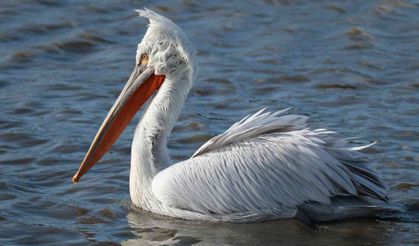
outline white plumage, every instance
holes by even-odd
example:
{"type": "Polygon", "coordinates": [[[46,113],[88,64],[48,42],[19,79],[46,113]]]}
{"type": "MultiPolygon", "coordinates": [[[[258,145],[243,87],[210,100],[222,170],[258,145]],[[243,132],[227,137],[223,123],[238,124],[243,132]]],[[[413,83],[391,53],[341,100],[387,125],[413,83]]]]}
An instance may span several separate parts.
{"type": "Polygon", "coordinates": [[[136,206],[152,212],[180,218],[216,221],[245,222],[297,217],[306,219],[327,220],[361,216],[371,216],[376,212],[388,208],[386,187],[376,175],[366,167],[367,161],[366,157],[357,151],[370,146],[348,147],[346,141],[334,138],[334,133],[325,129],[311,130],[307,127],[307,116],[285,114],[288,109],[272,113],[268,112],[264,109],[237,122],[226,131],[214,137],[197,150],[190,159],[174,164],[170,160],[167,148],[167,138],[174,126],[194,79],[194,54],[190,42],[181,29],[168,19],[147,9],[138,11],[140,15],[150,20],[150,25],[137,50],[137,64],[141,63],[141,54],[148,54],[149,58],[147,69],[152,69],[156,75],[164,75],[165,79],[145,111],[136,129],[133,142],[130,181],[130,193],[132,201],[136,206]]]}
{"type": "Polygon", "coordinates": [[[222,220],[241,221],[235,217],[239,214],[245,215],[246,221],[293,217],[304,204],[322,204],[332,206],[332,199],[337,196],[354,198],[360,196],[368,196],[378,199],[386,200],[387,191],[383,183],[369,170],[363,166],[365,161],[360,153],[345,147],[337,147],[331,131],[321,130],[312,131],[306,128],[306,116],[290,115],[279,116],[284,110],[272,114],[260,111],[238,122],[225,132],[211,139],[196,152],[191,159],[175,164],[158,173],[153,180],[152,187],[153,193],[165,206],[197,212],[222,220]]]}

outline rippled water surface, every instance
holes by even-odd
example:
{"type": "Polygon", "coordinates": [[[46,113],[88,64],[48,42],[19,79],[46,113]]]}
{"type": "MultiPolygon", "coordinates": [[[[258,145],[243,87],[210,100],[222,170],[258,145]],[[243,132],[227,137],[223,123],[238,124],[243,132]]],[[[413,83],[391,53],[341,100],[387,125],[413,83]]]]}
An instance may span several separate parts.
{"type": "Polygon", "coordinates": [[[419,71],[419,2],[406,0],[342,1],[296,1],[292,0],[251,2],[243,1],[84,1],[10,1],[0,1],[0,245],[50,244],[55,245],[121,244],[128,245],[190,244],[275,245],[280,243],[303,245],[410,245],[419,244],[419,71]],[[353,220],[321,225],[314,229],[292,220],[253,224],[217,224],[170,219],[134,210],[129,199],[128,184],[131,139],[138,115],[109,154],[76,185],[71,183],[71,179],[100,124],[125,82],[133,66],[136,46],[146,29],[146,20],[137,17],[133,10],[144,6],[168,16],[182,27],[196,45],[200,67],[198,77],[170,140],[171,153],[175,161],[187,158],[208,138],[222,131],[245,115],[266,106],[273,110],[291,106],[294,112],[309,115],[313,126],[336,130],[343,136],[359,136],[361,143],[377,140],[377,144],[368,151],[376,162],[372,166],[391,187],[391,198],[406,205],[409,210],[399,218],[388,220],[353,220]]]}

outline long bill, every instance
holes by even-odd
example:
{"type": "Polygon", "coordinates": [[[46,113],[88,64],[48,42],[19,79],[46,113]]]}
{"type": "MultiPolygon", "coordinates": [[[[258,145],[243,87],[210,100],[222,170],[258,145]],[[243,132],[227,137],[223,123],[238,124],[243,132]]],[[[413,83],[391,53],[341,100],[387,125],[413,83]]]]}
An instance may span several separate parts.
{"type": "Polygon", "coordinates": [[[109,150],[119,137],[136,113],[147,100],[151,96],[159,89],[164,80],[165,76],[163,75],[155,75],[152,68],[145,68],[141,65],[135,68],[125,86],[117,99],[104,120],[78,170],[72,179],[74,183],[78,182],[81,177],[97,162],[101,159],[104,154],[109,150]]]}

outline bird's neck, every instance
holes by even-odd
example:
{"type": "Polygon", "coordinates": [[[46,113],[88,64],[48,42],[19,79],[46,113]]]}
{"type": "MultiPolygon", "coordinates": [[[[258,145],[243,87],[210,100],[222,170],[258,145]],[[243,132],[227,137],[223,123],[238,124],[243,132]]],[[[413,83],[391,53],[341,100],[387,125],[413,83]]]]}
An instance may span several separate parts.
{"type": "Polygon", "coordinates": [[[159,172],[171,164],[167,146],[167,138],[170,134],[175,124],[180,113],[190,88],[190,82],[186,76],[185,77],[176,79],[170,78],[166,78],[158,91],[146,109],[135,131],[132,147],[131,156],[130,189],[131,200],[134,204],[147,210],[158,207],[157,201],[154,196],[151,189],[151,183],[154,176],[159,172]]]}

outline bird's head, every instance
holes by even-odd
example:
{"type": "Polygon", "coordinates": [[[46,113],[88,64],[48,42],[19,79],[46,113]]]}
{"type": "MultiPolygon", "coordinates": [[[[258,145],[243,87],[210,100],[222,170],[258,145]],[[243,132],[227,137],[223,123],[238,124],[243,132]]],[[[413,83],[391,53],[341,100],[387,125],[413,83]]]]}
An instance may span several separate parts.
{"type": "Polygon", "coordinates": [[[194,51],[188,38],[185,34],[177,25],[167,18],[147,9],[142,10],[136,10],[139,14],[139,15],[148,19],[150,23],[148,29],[138,47],[136,55],[136,67],[146,67],[153,68],[156,75],[164,75],[169,78],[183,75],[187,72],[192,77],[194,73],[194,51]]]}
{"type": "Polygon", "coordinates": [[[188,90],[192,85],[194,74],[194,52],[189,40],[182,30],[170,20],[149,10],[146,9],[142,10],[137,10],[140,16],[147,18],[150,22],[147,31],[142,40],[138,45],[136,56],[136,62],[132,73],[125,86],[103,122],[77,172],[73,177],[73,182],[78,182],[82,175],[86,173],[112,146],[137,112],[146,101],[165,83],[172,83],[172,87],[181,86],[188,90]],[[174,84],[183,82],[183,84],[174,84]]]}

